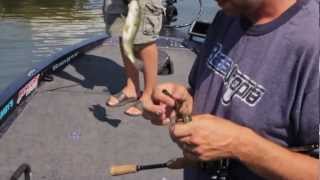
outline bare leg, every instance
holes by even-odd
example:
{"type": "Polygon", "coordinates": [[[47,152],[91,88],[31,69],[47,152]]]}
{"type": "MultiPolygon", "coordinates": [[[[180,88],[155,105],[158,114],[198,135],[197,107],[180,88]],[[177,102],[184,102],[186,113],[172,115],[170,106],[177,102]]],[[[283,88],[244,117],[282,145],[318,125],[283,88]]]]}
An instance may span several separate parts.
{"type": "Polygon", "coordinates": [[[152,44],[149,44],[145,47],[139,52],[140,59],[143,60],[144,64],[144,83],[145,81],[144,90],[141,99],[147,98],[151,98],[152,91],[153,91],[156,85],[157,81],[158,58],[158,51],[157,47],[155,43],[150,43],[152,44]]]}
{"type": "MultiPolygon", "coordinates": [[[[138,71],[125,55],[123,51],[123,49],[121,45],[123,43],[120,43],[120,48],[121,54],[124,64],[125,72],[127,76],[127,81],[126,85],[122,90],[123,93],[128,97],[137,97],[140,95],[139,78],[139,73],[138,71]]],[[[108,105],[113,106],[119,103],[119,101],[114,97],[112,95],[107,103],[108,105]]]]}
{"type": "MultiPolygon", "coordinates": [[[[141,49],[139,50],[138,54],[140,59],[143,61],[144,65],[144,70],[143,68],[144,76],[144,90],[142,96],[138,99],[142,102],[144,107],[153,105],[152,104],[151,96],[157,82],[158,56],[158,49],[155,43],[154,42],[148,44],[141,49]]],[[[142,114],[141,110],[138,109],[134,107],[130,107],[126,112],[127,114],[131,114],[136,115],[142,114]]]]}

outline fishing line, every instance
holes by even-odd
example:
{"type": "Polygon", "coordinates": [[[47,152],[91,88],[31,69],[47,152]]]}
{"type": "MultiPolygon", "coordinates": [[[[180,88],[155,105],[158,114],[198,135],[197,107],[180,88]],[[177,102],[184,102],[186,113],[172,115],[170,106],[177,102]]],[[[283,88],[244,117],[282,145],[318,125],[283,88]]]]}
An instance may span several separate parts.
{"type": "Polygon", "coordinates": [[[184,24],[180,25],[164,25],[164,28],[182,28],[190,26],[196,21],[199,20],[203,10],[202,0],[198,0],[199,4],[199,10],[197,14],[193,20],[189,23],[184,24]]]}

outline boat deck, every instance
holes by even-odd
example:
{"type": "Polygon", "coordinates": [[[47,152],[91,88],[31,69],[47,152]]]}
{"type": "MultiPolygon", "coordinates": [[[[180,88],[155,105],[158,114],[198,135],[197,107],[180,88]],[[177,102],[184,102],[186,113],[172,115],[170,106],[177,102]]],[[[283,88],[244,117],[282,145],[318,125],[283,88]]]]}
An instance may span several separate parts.
{"type": "MultiPolygon", "coordinates": [[[[76,59],[63,70],[54,75],[54,81],[42,83],[40,87],[33,95],[23,110],[0,140],[0,179],[8,179],[21,163],[29,163],[32,168],[32,179],[37,180],[43,179],[54,180],[103,180],[107,179],[136,180],[173,180],[182,179],[183,174],[182,170],[155,169],[117,177],[111,177],[108,172],[111,165],[133,163],[141,164],[162,163],[172,158],[181,156],[181,152],[171,141],[166,127],[155,126],[141,117],[128,117],[122,113],[128,106],[117,108],[110,108],[105,106],[105,102],[108,96],[121,90],[125,82],[125,76],[118,46],[114,39],[109,39],[101,46],[76,59]]],[[[174,74],[165,76],[159,76],[159,82],[171,81],[186,84],[187,76],[196,55],[186,48],[167,48],[160,44],[162,50],[169,54],[174,64],[175,70],[174,74]]]]}

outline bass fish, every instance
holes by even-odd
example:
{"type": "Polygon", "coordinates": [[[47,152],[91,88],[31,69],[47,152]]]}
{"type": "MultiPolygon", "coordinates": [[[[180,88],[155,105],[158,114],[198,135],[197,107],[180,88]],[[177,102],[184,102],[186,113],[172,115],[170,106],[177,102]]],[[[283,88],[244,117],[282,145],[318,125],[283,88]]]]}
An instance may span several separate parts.
{"type": "Polygon", "coordinates": [[[139,65],[134,54],[133,45],[134,47],[134,41],[138,31],[140,25],[141,17],[141,8],[138,0],[131,0],[128,6],[128,13],[122,31],[122,46],[125,54],[131,62],[138,69],[139,65]]]}

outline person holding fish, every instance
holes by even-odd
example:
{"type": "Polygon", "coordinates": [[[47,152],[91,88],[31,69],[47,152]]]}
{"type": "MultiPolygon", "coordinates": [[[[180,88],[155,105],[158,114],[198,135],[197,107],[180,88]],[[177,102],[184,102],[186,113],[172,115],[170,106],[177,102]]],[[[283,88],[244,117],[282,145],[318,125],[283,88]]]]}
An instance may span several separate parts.
{"type": "Polygon", "coordinates": [[[222,10],[218,12],[209,28],[206,40],[194,64],[189,76],[190,88],[174,83],[167,83],[158,85],[153,94],[154,103],[159,105],[157,109],[150,108],[144,109],[144,116],[155,124],[170,124],[169,131],[173,140],[182,150],[185,158],[195,161],[201,161],[203,165],[184,169],[184,180],[207,180],[218,179],[247,180],[270,179],[319,179],[320,175],[319,166],[319,156],[316,152],[313,157],[303,153],[299,153],[292,149],[304,149],[307,153],[319,147],[319,123],[320,97],[319,82],[320,30],[319,25],[320,7],[319,0],[216,0],[222,10]],[[183,102],[180,109],[180,113],[191,114],[191,122],[185,123],[174,123],[175,109],[178,100],[183,102]],[[170,96],[166,94],[164,90],[170,92],[170,96]],[[218,164],[213,162],[223,162],[218,164]]]}
{"type": "Polygon", "coordinates": [[[142,114],[142,110],[144,106],[152,106],[151,94],[156,85],[157,80],[158,60],[158,49],[155,42],[159,35],[162,25],[162,21],[164,13],[164,9],[161,0],[129,0],[128,9],[126,20],[122,29],[122,35],[120,39],[120,43],[121,53],[123,60],[127,77],[127,81],[125,87],[118,93],[113,95],[107,100],[106,105],[112,107],[122,106],[134,102],[134,104],[125,111],[126,114],[132,116],[138,116],[142,114]],[[144,89],[141,93],[139,83],[139,70],[143,71],[144,79],[144,89]],[[143,62],[141,63],[138,59],[139,59],[143,62]]]}

